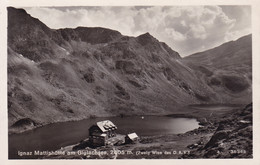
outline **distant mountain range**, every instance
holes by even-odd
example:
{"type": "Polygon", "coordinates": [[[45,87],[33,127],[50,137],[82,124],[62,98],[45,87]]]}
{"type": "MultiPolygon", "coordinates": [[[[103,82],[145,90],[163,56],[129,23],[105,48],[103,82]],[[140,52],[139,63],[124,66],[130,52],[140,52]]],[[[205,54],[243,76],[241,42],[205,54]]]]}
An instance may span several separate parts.
{"type": "Polygon", "coordinates": [[[39,20],[30,16],[25,10],[8,7],[8,112],[9,132],[14,131],[33,128],[37,126],[55,122],[77,120],[92,117],[119,115],[134,115],[155,114],[159,115],[174,112],[175,107],[193,104],[210,104],[214,103],[237,104],[246,104],[252,102],[252,45],[251,34],[234,41],[229,42],[213,49],[183,58],[176,52],[164,43],[159,41],[148,33],[135,37],[124,36],[118,31],[99,27],[95,28],[81,27],[73,29],[68,28],[55,30],[49,28],[39,20]]]}
{"type": "MultiPolygon", "coordinates": [[[[252,35],[248,35],[243,37],[242,37],[235,41],[231,41],[223,44],[215,48],[202,52],[194,54],[183,59],[183,62],[191,68],[197,71],[197,76],[204,80],[210,88],[214,90],[216,93],[220,94],[231,103],[236,103],[240,102],[243,103],[246,101],[252,100],[252,35]]],[[[222,102],[226,102],[224,99],[222,102]]]]}

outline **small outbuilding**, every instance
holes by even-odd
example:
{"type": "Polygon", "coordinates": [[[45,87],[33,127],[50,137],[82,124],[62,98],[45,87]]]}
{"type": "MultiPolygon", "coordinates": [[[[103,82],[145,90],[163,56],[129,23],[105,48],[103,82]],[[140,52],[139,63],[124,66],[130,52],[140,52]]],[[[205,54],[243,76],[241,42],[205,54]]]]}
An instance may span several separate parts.
{"type": "Polygon", "coordinates": [[[116,137],[116,132],[117,128],[111,121],[107,120],[103,121],[98,122],[90,127],[89,130],[89,139],[90,143],[94,146],[103,146],[108,144],[109,139],[116,137]]]}
{"type": "Polygon", "coordinates": [[[139,139],[138,135],[135,133],[129,133],[131,134],[127,134],[125,137],[125,142],[126,144],[133,143],[137,142],[139,139]]]}

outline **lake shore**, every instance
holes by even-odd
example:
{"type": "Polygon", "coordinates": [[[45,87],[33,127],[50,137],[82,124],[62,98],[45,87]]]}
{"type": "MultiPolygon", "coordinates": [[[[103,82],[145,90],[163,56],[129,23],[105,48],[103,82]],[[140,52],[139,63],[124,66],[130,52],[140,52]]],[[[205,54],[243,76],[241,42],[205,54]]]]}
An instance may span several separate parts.
{"type": "MultiPolygon", "coordinates": [[[[205,119],[208,121],[204,121],[204,126],[202,126],[197,129],[181,134],[180,134],[149,136],[144,136],[140,137],[140,141],[134,144],[129,144],[117,146],[109,146],[96,148],[92,148],[84,146],[84,141],[78,144],[69,146],[58,151],[63,151],[67,153],[71,153],[70,155],[54,156],[47,156],[46,159],[144,159],[178,159],[183,158],[187,159],[202,158],[252,158],[252,104],[240,109],[234,109],[227,114],[222,112],[217,115],[211,115],[205,119]],[[100,153],[101,151],[106,154],[87,154],[90,153],[100,153]]],[[[177,116],[173,115],[173,117],[178,117],[177,116]]]]}
{"type": "MultiPolygon", "coordinates": [[[[86,153],[84,152],[106,151],[107,153],[111,152],[111,154],[107,154],[102,156],[93,154],[91,155],[85,154],[55,155],[47,156],[45,155],[33,157],[17,157],[23,159],[86,159],[111,159],[115,157],[115,153],[113,152],[119,151],[116,155],[116,159],[140,159],[142,158],[153,159],[161,158],[159,159],[169,158],[173,159],[178,158],[197,158],[202,156],[197,154],[201,152],[201,150],[197,151],[195,150],[199,148],[203,150],[205,146],[219,130],[220,125],[224,122],[226,126],[230,126],[222,130],[234,130],[235,133],[241,126],[240,120],[242,121],[246,121],[243,126],[246,124],[250,133],[250,124],[252,127],[252,123],[247,123],[248,119],[245,120],[239,115],[245,110],[239,106],[235,106],[223,107],[219,106],[212,109],[206,106],[198,107],[197,104],[195,109],[184,109],[174,114],[165,114],[165,116],[176,118],[194,118],[199,121],[200,127],[185,133],[175,134],[171,134],[167,133],[163,134],[156,134],[147,136],[143,135],[140,136],[140,141],[134,144],[130,144],[115,146],[109,146],[97,148],[92,148],[86,144],[87,140],[87,136],[83,136],[82,140],[78,144],[68,143],[65,146],[58,150],[53,150],[53,152],[81,152],[86,153]],[[128,152],[133,154],[124,154],[128,152]]],[[[234,139],[235,142],[242,143],[240,137],[234,139]]],[[[247,143],[252,145],[252,140],[248,139],[244,139],[247,143]]],[[[224,135],[230,134],[230,131],[224,132],[224,135]]],[[[126,119],[128,117],[122,117],[122,119],[126,119]]],[[[247,146],[248,150],[250,150],[250,146],[247,146]]],[[[247,155],[246,157],[251,157],[247,155]]]]}
{"type": "MultiPolygon", "coordinates": [[[[190,105],[176,108],[178,110],[169,110],[163,113],[164,114],[152,113],[144,115],[146,116],[166,116],[178,118],[177,117],[189,118],[193,118],[197,119],[200,123],[202,125],[210,118],[215,116],[216,115],[218,119],[219,114],[220,115],[226,114],[231,112],[235,109],[245,106],[244,104],[192,104],[194,105],[190,105]],[[222,110],[221,108],[216,110],[211,108],[214,107],[222,107],[222,110]]],[[[77,119],[73,119],[67,120],[48,123],[41,123],[41,124],[26,122],[20,125],[9,127],[8,131],[8,135],[18,134],[23,133],[34,130],[35,129],[49,125],[57,123],[74,122],[93,118],[102,117],[120,117],[139,116],[143,116],[141,115],[125,115],[120,114],[120,115],[97,116],[91,116],[88,118],[81,119],[81,118],[77,119]]]]}

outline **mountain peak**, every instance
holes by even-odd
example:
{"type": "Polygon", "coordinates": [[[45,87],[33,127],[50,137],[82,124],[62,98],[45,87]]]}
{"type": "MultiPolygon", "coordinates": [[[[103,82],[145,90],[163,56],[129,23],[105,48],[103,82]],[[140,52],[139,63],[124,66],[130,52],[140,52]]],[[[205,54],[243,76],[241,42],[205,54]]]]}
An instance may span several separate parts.
{"type": "Polygon", "coordinates": [[[148,32],[145,33],[139,36],[145,36],[154,37],[148,32]]]}
{"type": "Polygon", "coordinates": [[[146,45],[150,43],[159,42],[156,38],[155,38],[148,32],[146,33],[145,33],[141,35],[140,35],[137,37],[138,41],[142,46],[146,45]]]}
{"type": "Polygon", "coordinates": [[[7,7],[8,12],[11,13],[9,12],[14,12],[19,13],[17,12],[21,13],[28,14],[24,9],[11,7],[7,7]]]}
{"type": "Polygon", "coordinates": [[[78,120],[92,116],[100,117],[106,115],[113,116],[123,114],[127,115],[172,113],[172,107],[190,104],[227,103],[227,104],[240,103],[251,101],[252,87],[251,82],[252,76],[251,65],[251,42],[241,42],[241,44],[235,44],[206,52],[196,57],[182,60],[178,53],[173,50],[166,44],[157,40],[149,32],[136,37],[123,36],[119,31],[98,27],[83,27],[60,29],[51,29],[37,19],[32,17],[21,9],[8,8],[8,118],[8,123],[11,129],[25,129],[58,121],[78,120]],[[26,123],[20,125],[15,123],[26,123]]]}
{"type": "Polygon", "coordinates": [[[136,38],[145,38],[156,39],[148,32],[145,33],[140,35],[136,38]]]}
{"type": "Polygon", "coordinates": [[[181,58],[178,52],[172,50],[166,43],[162,42],[159,41],[148,32],[146,33],[145,33],[137,37],[138,42],[143,46],[148,46],[150,50],[151,50],[155,49],[153,48],[162,49],[168,53],[168,54],[177,59],[181,58]]]}

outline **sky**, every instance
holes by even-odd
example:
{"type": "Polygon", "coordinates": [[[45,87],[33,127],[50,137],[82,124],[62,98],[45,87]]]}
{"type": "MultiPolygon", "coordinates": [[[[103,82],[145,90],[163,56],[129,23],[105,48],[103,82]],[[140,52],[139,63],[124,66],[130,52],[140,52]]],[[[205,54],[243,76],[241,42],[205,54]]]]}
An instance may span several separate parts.
{"type": "Polygon", "coordinates": [[[103,27],[119,31],[121,34],[129,36],[138,36],[147,32],[148,32],[160,41],[164,42],[183,57],[191,54],[209,49],[218,46],[223,43],[231,40],[235,40],[240,37],[251,33],[251,10],[250,6],[125,6],[123,7],[101,6],[83,7],[29,7],[25,9],[30,15],[40,20],[49,27],[53,29],[64,28],[75,28],[79,26],[94,27],[103,27]]]}

